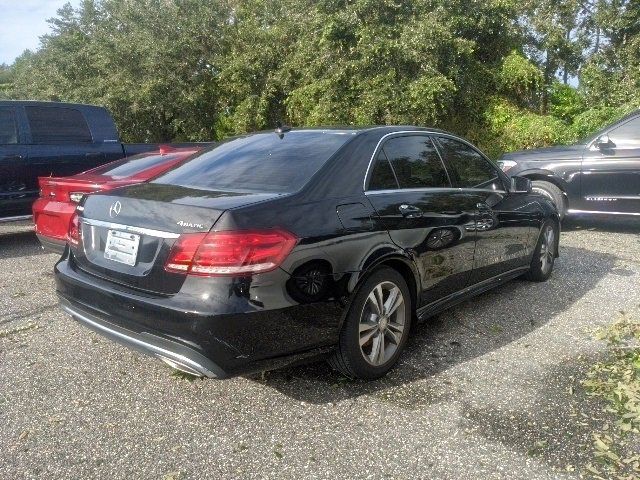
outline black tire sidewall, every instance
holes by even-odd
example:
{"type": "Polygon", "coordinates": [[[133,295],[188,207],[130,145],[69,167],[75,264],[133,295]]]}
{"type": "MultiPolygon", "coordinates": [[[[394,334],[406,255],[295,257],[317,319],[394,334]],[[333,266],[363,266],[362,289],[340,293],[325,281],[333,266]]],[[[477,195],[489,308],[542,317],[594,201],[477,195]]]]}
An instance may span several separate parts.
{"type": "Polygon", "coordinates": [[[561,190],[555,185],[549,182],[537,180],[532,181],[533,190],[537,189],[542,190],[548,194],[548,196],[552,198],[558,212],[560,218],[562,219],[565,215],[565,202],[564,197],[561,190]]]}
{"type": "Polygon", "coordinates": [[[554,249],[557,248],[558,240],[557,236],[558,234],[558,227],[551,221],[547,220],[543,224],[540,230],[537,244],[532,258],[530,270],[528,276],[531,280],[538,281],[544,281],[551,277],[555,264],[555,254],[552,260],[551,267],[548,272],[542,272],[540,254],[544,233],[548,228],[552,228],[554,231],[554,240],[555,242],[554,249]]]}

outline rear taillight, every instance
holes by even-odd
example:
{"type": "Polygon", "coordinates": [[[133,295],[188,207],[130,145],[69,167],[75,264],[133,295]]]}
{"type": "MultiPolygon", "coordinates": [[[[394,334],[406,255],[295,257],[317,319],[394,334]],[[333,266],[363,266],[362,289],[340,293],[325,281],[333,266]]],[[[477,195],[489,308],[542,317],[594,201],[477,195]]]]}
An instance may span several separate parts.
{"type": "Polygon", "coordinates": [[[69,194],[69,198],[71,202],[76,203],[80,203],[80,202],[85,194],[84,192],[70,192],[69,194]]]}
{"type": "Polygon", "coordinates": [[[79,217],[77,212],[75,212],[72,217],[69,224],[67,236],[67,240],[70,244],[76,246],[80,244],[81,238],[81,230],[79,217]]]}
{"type": "Polygon", "coordinates": [[[179,237],[173,246],[165,266],[166,271],[202,276],[245,275],[266,272],[277,268],[291,251],[297,242],[297,238],[289,232],[282,230],[218,232],[184,234],[179,237]]]}

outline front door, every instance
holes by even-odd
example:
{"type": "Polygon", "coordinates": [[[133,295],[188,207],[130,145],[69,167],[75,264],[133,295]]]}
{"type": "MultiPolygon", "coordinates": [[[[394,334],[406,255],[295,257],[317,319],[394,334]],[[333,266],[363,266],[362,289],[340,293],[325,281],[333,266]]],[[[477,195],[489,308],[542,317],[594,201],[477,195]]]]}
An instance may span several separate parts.
{"type": "Polygon", "coordinates": [[[472,278],[470,283],[476,283],[528,265],[530,261],[536,239],[534,233],[536,225],[539,225],[540,217],[536,203],[522,194],[508,193],[508,180],[496,166],[469,144],[454,137],[439,135],[437,140],[454,185],[461,189],[461,193],[476,210],[476,245],[472,278]]]}
{"type": "Polygon", "coordinates": [[[380,146],[375,159],[366,194],[388,231],[393,242],[411,254],[420,273],[422,288],[422,305],[432,303],[465,287],[472,271],[475,242],[474,200],[452,187],[450,179],[432,140],[427,134],[393,134],[380,146]]]}
{"type": "Polygon", "coordinates": [[[582,164],[581,186],[582,190],[580,210],[613,213],[635,213],[640,214],[640,115],[607,132],[610,142],[590,145],[585,151],[582,164]]]}
{"type": "Polygon", "coordinates": [[[26,158],[26,148],[20,141],[20,131],[17,113],[14,107],[0,107],[0,219],[9,217],[29,215],[30,201],[26,192],[26,186],[22,179],[21,171],[25,168],[26,158]]]}

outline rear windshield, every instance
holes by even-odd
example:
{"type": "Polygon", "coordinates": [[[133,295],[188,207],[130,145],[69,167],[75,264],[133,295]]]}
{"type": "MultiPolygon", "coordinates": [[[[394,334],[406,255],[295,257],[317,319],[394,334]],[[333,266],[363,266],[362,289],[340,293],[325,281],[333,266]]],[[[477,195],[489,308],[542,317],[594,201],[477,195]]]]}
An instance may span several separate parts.
{"type": "Polygon", "coordinates": [[[353,136],[342,132],[302,131],[292,131],[284,134],[281,139],[276,133],[261,133],[232,139],[196,156],[186,163],[157,178],[154,182],[210,190],[235,191],[254,191],[284,193],[297,191],[305,185],[308,181],[333,154],[353,136]]]}
{"type": "Polygon", "coordinates": [[[122,159],[91,170],[92,174],[108,176],[114,179],[121,179],[130,177],[138,174],[148,169],[164,163],[175,161],[186,154],[167,154],[163,155],[159,154],[140,154],[128,157],[122,159]]]}

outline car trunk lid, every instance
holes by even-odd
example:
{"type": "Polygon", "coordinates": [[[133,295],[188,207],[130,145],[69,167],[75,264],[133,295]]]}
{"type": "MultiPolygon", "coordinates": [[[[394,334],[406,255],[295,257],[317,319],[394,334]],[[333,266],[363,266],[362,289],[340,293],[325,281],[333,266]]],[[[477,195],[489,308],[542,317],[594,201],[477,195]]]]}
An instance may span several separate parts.
{"type": "Polygon", "coordinates": [[[79,268],[102,278],[137,289],[162,294],[177,293],[185,278],[185,274],[165,272],[164,266],[172,246],[182,233],[208,232],[212,228],[225,210],[277,196],[272,194],[237,192],[217,192],[170,185],[150,184],[138,184],[122,189],[89,196],[84,203],[81,221],[82,241],[79,247],[74,248],[74,259],[79,268]]]}

